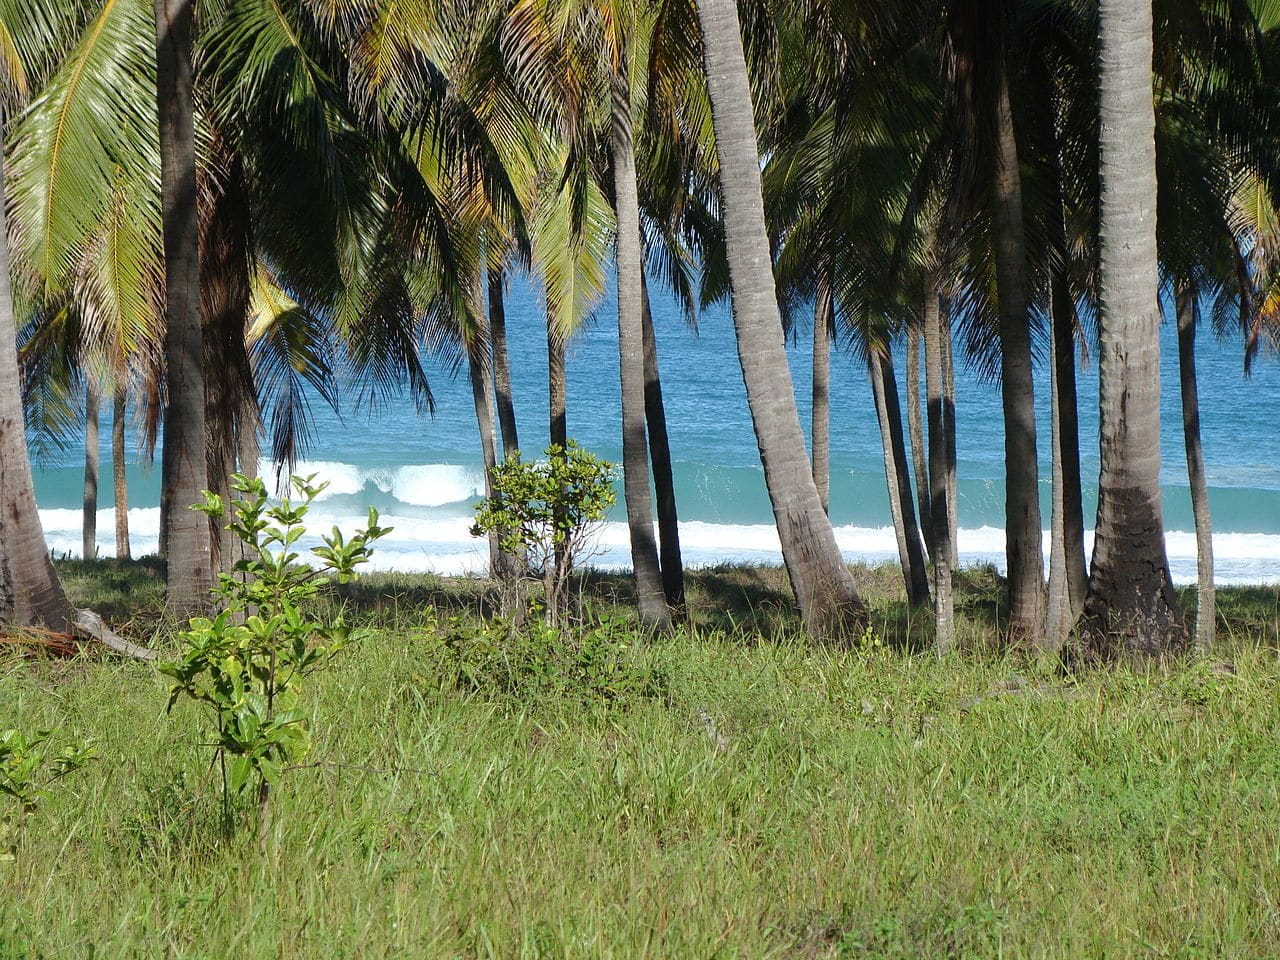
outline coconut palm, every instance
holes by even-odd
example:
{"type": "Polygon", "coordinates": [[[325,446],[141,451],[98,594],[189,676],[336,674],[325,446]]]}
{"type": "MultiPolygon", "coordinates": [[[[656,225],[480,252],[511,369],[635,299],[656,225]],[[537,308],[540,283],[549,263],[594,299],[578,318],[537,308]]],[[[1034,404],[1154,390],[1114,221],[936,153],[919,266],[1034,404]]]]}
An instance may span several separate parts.
{"type": "Polygon", "coordinates": [[[720,164],[720,188],[739,357],[786,566],[807,628],[816,636],[836,636],[864,621],[865,607],[836,544],[833,530],[821,503],[807,456],[785,354],[761,190],[759,157],[752,102],[736,6],[731,0],[699,0],[697,9],[702,30],[706,71],[720,164]]]}
{"type": "Polygon", "coordinates": [[[1152,8],[1141,0],[1102,0],[1099,13],[1101,122],[1100,423],[1101,471],[1093,558],[1085,613],[1095,643],[1106,652],[1121,646],[1155,653],[1184,638],[1168,570],[1159,485],[1160,450],[1158,268],[1155,223],[1156,192],[1155,121],[1152,88],[1152,8]]]}

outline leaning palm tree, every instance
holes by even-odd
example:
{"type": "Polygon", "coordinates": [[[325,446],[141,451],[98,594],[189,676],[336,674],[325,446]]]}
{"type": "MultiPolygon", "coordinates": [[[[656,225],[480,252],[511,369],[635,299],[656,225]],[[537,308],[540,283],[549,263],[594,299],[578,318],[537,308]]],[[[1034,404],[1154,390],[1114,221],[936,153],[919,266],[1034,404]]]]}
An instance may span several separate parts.
{"type": "Polygon", "coordinates": [[[1156,654],[1186,639],[1168,570],[1159,484],[1160,454],[1158,269],[1155,226],[1156,184],[1155,125],[1152,84],[1153,29],[1151,0],[1100,0],[1101,173],[1100,374],[1100,475],[1094,549],[1085,614],[1093,647],[1105,655],[1123,648],[1156,654]]]}
{"type": "Polygon", "coordinates": [[[720,189],[739,358],[786,566],[806,627],[817,637],[841,636],[865,621],[865,607],[837,545],[831,523],[823,509],[807,456],[784,346],[762,198],[759,155],[752,102],[736,6],[733,0],[699,0],[697,7],[702,30],[706,71],[720,165],[720,189]]]}

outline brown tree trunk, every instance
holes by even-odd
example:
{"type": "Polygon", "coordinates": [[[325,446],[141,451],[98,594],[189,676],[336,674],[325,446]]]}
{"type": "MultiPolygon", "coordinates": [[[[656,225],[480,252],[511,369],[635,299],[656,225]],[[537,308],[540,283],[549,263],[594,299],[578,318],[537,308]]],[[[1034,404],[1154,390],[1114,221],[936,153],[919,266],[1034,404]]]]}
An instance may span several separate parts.
{"type": "MultiPolygon", "coordinates": [[[[906,338],[907,346],[907,418],[917,501],[919,505],[921,531],[928,557],[932,559],[935,550],[932,526],[932,512],[929,499],[930,486],[923,425],[920,384],[920,360],[922,345],[919,329],[913,325],[908,325],[906,338]]],[[[926,296],[924,323],[929,323],[929,311],[938,309],[936,292],[926,296]],[[932,306],[928,298],[932,296],[932,306]]]]}
{"type": "Polygon", "coordinates": [[[513,400],[507,339],[504,297],[504,275],[501,269],[490,268],[488,272],[488,309],[489,329],[492,346],[494,384],[504,459],[512,458],[519,453],[518,432],[513,400]]]}
{"type": "MultiPolygon", "coordinates": [[[[492,385],[490,381],[490,371],[485,354],[485,347],[488,342],[488,331],[474,333],[466,348],[469,376],[484,465],[485,493],[486,498],[493,496],[493,471],[498,464],[493,407],[492,385]]],[[[491,577],[499,577],[505,572],[499,534],[495,529],[488,533],[489,553],[489,572],[491,577]]]]}
{"type": "Polygon", "coordinates": [[[0,623],[17,626],[40,625],[59,632],[70,632],[74,614],[50,558],[36,504],[26,437],[16,339],[16,323],[11,287],[3,166],[0,158],[0,623]]]}
{"type": "Polygon", "coordinates": [[[949,516],[951,506],[948,488],[948,459],[946,433],[946,420],[950,415],[944,386],[943,365],[943,340],[948,334],[934,295],[929,298],[935,309],[926,308],[924,330],[927,408],[930,503],[935,541],[934,562],[935,644],[939,657],[948,654],[955,646],[954,604],[952,589],[952,561],[953,551],[950,539],[951,522],[949,516]]]}
{"type": "Polygon", "coordinates": [[[1005,431],[1006,503],[1006,545],[1011,635],[1035,641],[1045,627],[1045,588],[1039,494],[1033,375],[1026,275],[1026,248],[1024,232],[1021,178],[1006,76],[1002,75],[999,90],[997,154],[995,169],[995,205],[993,219],[1002,355],[1002,396],[1005,431]]]}
{"type": "Polygon", "coordinates": [[[956,397],[952,336],[949,303],[940,313],[942,355],[944,431],[946,447],[946,470],[949,528],[948,533],[951,552],[950,562],[953,572],[958,566],[958,481],[956,431],[956,397]]]}
{"type": "Polygon", "coordinates": [[[116,558],[126,560],[132,559],[128,515],[128,494],[125,440],[127,408],[127,390],[123,384],[116,384],[113,397],[112,442],[112,465],[113,473],[116,558]]]}
{"type": "Polygon", "coordinates": [[[646,418],[658,517],[660,562],[664,591],[668,603],[673,609],[682,606],[685,600],[684,570],[679,535],[678,513],[673,474],[673,463],[670,449],[658,360],[657,347],[647,283],[643,289],[643,304],[646,418]]]}
{"type": "Polygon", "coordinates": [[[549,443],[563,448],[567,443],[566,379],[565,362],[565,344],[563,338],[555,328],[554,320],[548,315],[547,342],[548,358],[549,412],[549,443]]]}
{"type": "Polygon", "coordinates": [[[86,561],[97,558],[97,526],[98,492],[100,469],[100,390],[90,377],[86,389],[85,456],[83,495],[82,556],[86,561]]]}
{"type": "Polygon", "coordinates": [[[166,377],[162,470],[167,512],[165,554],[168,559],[166,609],[171,616],[184,617],[207,609],[212,578],[212,558],[208,517],[186,508],[202,499],[202,491],[207,488],[204,358],[200,313],[199,255],[193,91],[193,34],[194,0],[155,0],[157,27],[157,78],[165,271],[166,332],[165,337],[166,377]]]}
{"type": "Polygon", "coordinates": [[[834,307],[830,278],[824,275],[819,279],[814,316],[812,367],[812,414],[811,418],[812,472],[823,511],[829,514],[830,482],[830,344],[834,307]]]}
{"type": "Polygon", "coordinates": [[[643,625],[668,628],[671,621],[660,570],[650,482],[649,452],[646,434],[643,314],[644,308],[643,252],[641,247],[639,205],[629,89],[624,78],[613,83],[613,163],[617,225],[618,328],[622,410],[622,436],[624,493],[639,614],[643,625]]]}
{"type": "Polygon", "coordinates": [[[1156,198],[1155,124],[1152,79],[1153,29],[1151,4],[1128,0],[1100,0],[1101,205],[1100,340],[1100,473],[1094,546],[1085,617],[1094,651],[1105,656],[1125,651],[1158,654],[1186,640],[1168,570],[1160,492],[1160,362],[1157,243],[1155,226],[1156,198]]]}
{"type": "Polygon", "coordinates": [[[896,377],[891,356],[887,350],[882,353],[873,350],[868,357],[868,367],[881,435],[888,495],[905,587],[912,606],[928,603],[929,599],[928,571],[915,512],[909,472],[906,466],[906,455],[896,377]]]}
{"type": "Polygon", "coordinates": [[[1201,439],[1195,351],[1195,342],[1198,310],[1197,293],[1193,285],[1179,284],[1176,294],[1180,379],[1184,438],[1197,544],[1197,613],[1195,631],[1195,648],[1202,653],[1208,652],[1214,644],[1216,633],[1216,599],[1211,515],[1201,439]]]}
{"type": "Polygon", "coordinates": [[[825,514],[814,483],[787,361],[762,200],[759,151],[754,126],[753,109],[735,0],[698,0],[697,7],[704,40],[705,66],[720,165],[720,185],[738,353],[751,414],[786,566],[806,627],[815,637],[837,637],[859,632],[866,621],[865,606],[839,550],[829,518],[825,514]]]}

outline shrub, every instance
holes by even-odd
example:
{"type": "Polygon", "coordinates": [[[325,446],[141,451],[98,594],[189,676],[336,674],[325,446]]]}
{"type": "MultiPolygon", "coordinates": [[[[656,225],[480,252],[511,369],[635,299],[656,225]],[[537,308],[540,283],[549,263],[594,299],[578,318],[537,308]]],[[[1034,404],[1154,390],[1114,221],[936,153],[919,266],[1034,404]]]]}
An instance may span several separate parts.
{"type": "Polygon", "coordinates": [[[554,444],[546,449],[543,462],[526,462],[515,456],[496,466],[491,473],[491,495],[477,507],[477,516],[471,532],[476,537],[497,533],[503,551],[524,558],[525,574],[522,579],[532,578],[543,583],[546,623],[558,624],[565,610],[569,583],[576,567],[586,558],[593,534],[615,501],[613,486],[614,466],[569,441],[564,448],[554,444]]]}
{"type": "Polygon", "coordinates": [[[91,744],[80,742],[68,744],[55,752],[51,752],[52,731],[42,730],[28,735],[17,729],[0,730],[0,797],[7,797],[11,801],[10,812],[0,820],[0,860],[15,860],[20,846],[26,819],[47,796],[48,788],[62,777],[80,768],[94,756],[91,744]]]}
{"type": "MultiPolygon", "coordinates": [[[[291,484],[303,497],[299,503],[287,497],[272,505],[261,480],[235,475],[231,486],[242,496],[232,503],[230,529],[246,548],[231,574],[222,574],[214,592],[221,608],[214,618],[194,618],[181,636],[184,647],[181,659],[159,665],[160,672],[172,679],[169,710],[183,697],[207,707],[218,731],[213,744],[222,774],[225,813],[229,816],[231,797],[257,784],[260,812],[265,815],[270,787],[278,782],[285,765],[298,763],[308,752],[310,742],[301,695],[305,676],[324,667],[340,649],[364,636],[344,623],[341,614],[325,622],[307,612],[325,577],[333,575],[343,584],[356,578],[356,568],[371,557],[371,544],[390,530],[379,526],[377,512],[371,508],[366,527],[347,540],[337,528],[311,551],[321,562],[316,568],[301,566],[295,546],[305,533],[303,522],[311,504],[325,487],[312,485],[309,478],[294,477],[291,484]]],[[[220,519],[225,515],[221,498],[206,491],[206,501],[193,508],[220,519]]]]}

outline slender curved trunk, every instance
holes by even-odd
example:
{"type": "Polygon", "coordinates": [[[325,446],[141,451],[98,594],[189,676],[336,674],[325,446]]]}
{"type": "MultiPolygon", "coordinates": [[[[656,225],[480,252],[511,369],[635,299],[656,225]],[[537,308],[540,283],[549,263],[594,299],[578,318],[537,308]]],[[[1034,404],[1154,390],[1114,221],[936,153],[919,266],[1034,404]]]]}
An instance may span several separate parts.
{"type": "Polygon", "coordinates": [[[97,558],[97,526],[98,492],[100,469],[100,390],[90,377],[86,390],[85,453],[83,496],[82,545],[82,558],[90,560],[97,558]]]}
{"type": "Polygon", "coordinates": [[[950,556],[951,567],[953,571],[958,567],[958,479],[956,433],[956,396],[949,302],[940,313],[943,390],[944,433],[946,448],[946,479],[947,485],[950,556]]]}
{"type": "Polygon", "coordinates": [[[841,554],[812,477],[784,345],[762,199],[759,150],[735,0],[698,0],[697,7],[703,35],[705,63],[720,165],[720,185],[738,353],[751,414],[786,566],[806,627],[816,637],[838,637],[859,631],[866,620],[865,606],[841,554]]]}
{"type": "Polygon", "coordinates": [[[938,655],[943,656],[951,651],[955,644],[954,604],[952,586],[952,562],[953,550],[950,540],[951,521],[949,517],[951,506],[948,485],[948,459],[946,435],[946,422],[949,415],[943,375],[943,340],[948,334],[939,309],[926,309],[924,331],[927,413],[929,437],[928,447],[930,500],[935,541],[934,562],[935,642],[938,655]]]}
{"type": "Polygon", "coordinates": [[[630,99],[626,83],[615,80],[613,87],[613,162],[617,226],[618,328],[622,409],[622,436],[624,493],[639,614],[643,624],[660,627],[670,626],[671,618],[662,581],[654,524],[646,430],[643,314],[644,306],[643,255],[641,247],[639,210],[630,99]]]}
{"type": "Polygon", "coordinates": [[[872,351],[868,357],[868,367],[881,435],[888,495],[905,587],[909,601],[913,606],[927,603],[929,599],[928,572],[914,506],[909,472],[906,466],[906,455],[896,377],[890,353],[886,350],[882,353],[872,351]]]}
{"type": "Polygon", "coordinates": [[[1101,127],[1100,420],[1100,471],[1097,520],[1085,616],[1095,651],[1107,656],[1126,650],[1154,655],[1186,639],[1168,570],[1160,492],[1160,360],[1156,209],[1155,123],[1152,86],[1153,33],[1151,4],[1122,0],[1100,0],[1101,127]]]}
{"type": "Polygon", "coordinates": [[[511,458],[519,454],[518,432],[513,400],[507,339],[504,297],[504,275],[501,269],[489,268],[488,273],[488,308],[489,330],[492,349],[494,386],[504,459],[511,458]]]}
{"type": "Polygon", "coordinates": [[[811,428],[812,452],[812,473],[823,510],[829,515],[830,478],[830,341],[834,309],[830,279],[825,270],[819,280],[815,304],[812,363],[812,405],[811,428]]]}
{"type": "Polygon", "coordinates": [[[1193,285],[1179,284],[1176,294],[1180,380],[1184,438],[1197,544],[1197,613],[1194,639],[1197,650],[1202,653],[1207,652],[1214,644],[1216,632],[1216,601],[1211,514],[1201,438],[1195,352],[1195,342],[1198,310],[1197,293],[1193,285]]]}
{"type": "Polygon", "coordinates": [[[673,463],[670,449],[658,360],[657,347],[647,283],[643,287],[643,321],[645,376],[645,409],[658,519],[660,564],[664,591],[668,604],[675,609],[682,606],[685,600],[684,570],[679,535],[678,513],[673,474],[673,463]]]}
{"type": "Polygon", "coordinates": [[[59,632],[70,632],[74,614],[50,558],[36,504],[26,438],[16,338],[16,322],[11,288],[2,159],[0,159],[0,623],[17,626],[40,625],[59,632]]]}
{"type": "Polygon", "coordinates": [[[112,465],[113,473],[116,558],[126,560],[132,559],[128,515],[128,500],[127,469],[125,442],[127,407],[127,390],[121,383],[116,385],[113,396],[112,431],[112,465]]]}
{"type": "Polygon", "coordinates": [[[553,319],[548,315],[547,324],[548,375],[549,405],[549,442],[562,448],[567,444],[568,437],[567,428],[565,352],[565,342],[556,330],[553,319]]]}
{"type": "MultiPolygon", "coordinates": [[[[493,471],[498,464],[493,407],[493,394],[485,348],[488,342],[488,332],[484,331],[475,335],[467,346],[468,370],[484,465],[485,496],[491,498],[493,471]]],[[[491,577],[499,577],[504,571],[502,552],[497,531],[490,531],[488,535],[489,551],[489,572],[491,577]]]]}
{"type": "Polygon", "coordinates": [[[1084,551],[1084,538],[1075,365],[1075,311],[1066,277],[1056,270],[1051,283],[1051,356],[1052,502],[1050,566],[1045,645],[1047,652],[1061,649],[1082,613],[1087,580],[1084,551]]]}
{"type": "MultiPolygon", "coordinates": [[[[929,495],[930,490],[927,455],[924,435],[920,386],[920,361],[922,345],[919,328],[908,324],[906,337],[907,347],[907,417],[917,501],[919,505],[921,531],[928,557],[932,559],[935,551],[929,495]]],[[[924,323],[928,323],[929,310],[938,310],[936,291],[926,295],[924,323]]]]}
{"type": "Polygon", "coordinates": [[[207,488],[204,356],[200,314],[199,251],[193,93],[193,38],[194,0],[154,0],[157,23],[157,77],[165,272],[165,317],[166,399],[164,417],[162,471],[167,513],[165,553],[168,559],[166,609],[171,616],[182,617],[207,609],[212,578],[211,540],[208,517],[186,508],[202,499],[202,491],[207,488]]]}
{"type": "Polygon", "coordinates": [[[998,127],[993,226],[999,307],[1002,366],[1002,398],[1005,430],[1006,546],[1011,635],[1025,639],[1036,640],[1045,626],[1045,589],[1039,493],[1033,374],[1026,275],[1026,259],[1021,180],[1006,74],[1001,76],[998,105],[998,127]]]}

